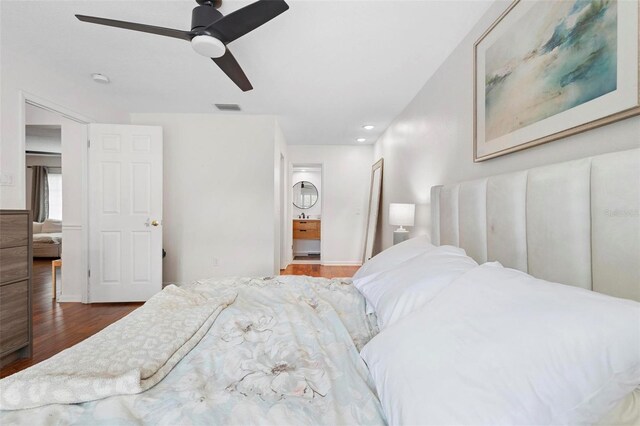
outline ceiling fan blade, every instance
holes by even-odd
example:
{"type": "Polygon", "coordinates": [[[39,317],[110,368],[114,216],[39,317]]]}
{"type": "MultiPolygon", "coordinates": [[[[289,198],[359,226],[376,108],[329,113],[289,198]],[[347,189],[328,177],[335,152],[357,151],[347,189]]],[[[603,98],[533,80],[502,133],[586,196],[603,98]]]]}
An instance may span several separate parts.
{"type": "Polygon", "coordinates": [[[231,80],[244,92],[252,90],[253,87],[242,69],[230,51],[227,49],[225,53],[222,57],[212,59],[231,80]]]}
{"type": "Polygon", "coordinates": [[[289,9],[289,7],[284,0],[260,0],[227,15],[205,28],[205,31],[211,32],[225,44],[229,43],[259,27],[289,9]]]}
{"type": "Polygon", "coordinates": [[[189,31],[185,31],[149,25],[129,22],[109,19],[97,17],[81,15],[75,15],[80,21],[114,27],[164,36],[190,41],[195,35],[189,31]]]}

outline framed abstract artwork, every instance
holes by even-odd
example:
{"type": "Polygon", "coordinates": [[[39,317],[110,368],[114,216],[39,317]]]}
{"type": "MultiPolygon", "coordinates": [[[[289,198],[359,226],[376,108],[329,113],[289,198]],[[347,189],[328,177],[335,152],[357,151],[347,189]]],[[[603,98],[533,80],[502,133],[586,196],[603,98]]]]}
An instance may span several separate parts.
{"type": "Polygon", "coordinates": [[[481,161],[558,139],[640,114],[639,61],[639,0],[579,0],[545,1],[516,0],[480,38],[474,45],[474,161],[481,161]]]}

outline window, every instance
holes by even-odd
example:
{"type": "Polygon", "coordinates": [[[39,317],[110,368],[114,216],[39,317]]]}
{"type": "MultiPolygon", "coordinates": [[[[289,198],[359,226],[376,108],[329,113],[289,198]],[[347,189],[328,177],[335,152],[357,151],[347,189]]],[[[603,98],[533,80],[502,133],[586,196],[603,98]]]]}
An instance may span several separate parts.
{"type": "Polygon", "coordinates": [[[53,219],[62,220],[62,177],[61,173],[53,172],[49,170],[48,176],[49,198],[49,211],[48,218],[53,219]]]}

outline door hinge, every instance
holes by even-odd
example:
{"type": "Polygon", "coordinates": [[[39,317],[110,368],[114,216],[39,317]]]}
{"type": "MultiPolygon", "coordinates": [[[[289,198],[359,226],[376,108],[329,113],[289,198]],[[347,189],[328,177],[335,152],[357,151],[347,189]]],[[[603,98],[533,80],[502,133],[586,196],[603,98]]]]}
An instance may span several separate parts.
{"type": "Polygon", "coordinates": [[[88,139],[87,142],[87,147],[90,148],[90,139],[88,139]]]}
{"type": "Polygon", "coordinates": [[[88,276],[90,279],[91,276],[91,272],[89,268],[88,270],[88,276]]]}

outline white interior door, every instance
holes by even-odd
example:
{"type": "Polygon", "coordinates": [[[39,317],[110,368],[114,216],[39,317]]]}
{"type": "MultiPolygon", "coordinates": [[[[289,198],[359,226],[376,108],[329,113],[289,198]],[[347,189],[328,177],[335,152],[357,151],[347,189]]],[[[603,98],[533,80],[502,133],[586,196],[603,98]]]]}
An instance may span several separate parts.
{"type": "Polygon", "coordinates": [[[90,302],[114,302],[145,301],[162,289],[162,170],[163,152],[161,127],[123,125],[89,124],[89,131],[89,280],[89,291],[88,298],[90,302]]]}

